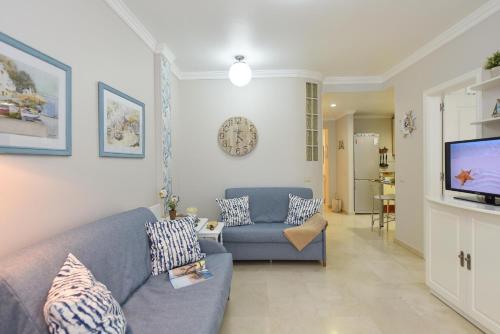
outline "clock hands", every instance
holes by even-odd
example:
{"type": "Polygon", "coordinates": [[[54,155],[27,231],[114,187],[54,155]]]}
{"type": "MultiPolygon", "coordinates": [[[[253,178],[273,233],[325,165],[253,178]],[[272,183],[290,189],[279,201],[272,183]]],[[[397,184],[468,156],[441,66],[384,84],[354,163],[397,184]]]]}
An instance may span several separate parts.
{"type": "Polygon", "coordinates": [[[233,117],[224,122],[219,131],[219,145],[229,154],[235,156],[241,156],[249,153],[255,148],[257,140],[257,135],[255,126],[249,121],[244,118],[237,117],[233,117]]]}
{"type": "Polygon", "coordinates": [[[236,130],[233,132],[236,132],[236,143],[237,145],[240,141],[243,142],[243,138],[240,135],[242,132],[239,127],[239,125],[236,130]]]}

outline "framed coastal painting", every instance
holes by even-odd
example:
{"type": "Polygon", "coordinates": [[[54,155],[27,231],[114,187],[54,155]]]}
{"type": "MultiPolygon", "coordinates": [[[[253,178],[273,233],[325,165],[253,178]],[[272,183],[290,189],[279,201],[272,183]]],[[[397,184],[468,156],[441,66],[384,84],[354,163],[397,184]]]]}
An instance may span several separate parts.
{"type": "Polygon", "coordinates": [[[145,105],[141,102],[101,82],[98,83],[99,123],[99,156],[105,157],[143,158],[145,155],[145,105]]]}
{"type": "Polygon", "coordinates": [[[71,67],[56,60],[7,35],[0,32],[0,153],[21,154],[56,155],[71,155],[71,67]]]}

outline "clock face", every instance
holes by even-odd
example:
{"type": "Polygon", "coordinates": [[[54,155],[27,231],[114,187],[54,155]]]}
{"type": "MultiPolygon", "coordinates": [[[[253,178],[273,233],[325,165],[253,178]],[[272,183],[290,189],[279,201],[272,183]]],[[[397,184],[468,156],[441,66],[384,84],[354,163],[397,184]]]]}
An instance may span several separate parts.
{"type": "Polygon", "coordinates": [[[255,147],[257,143],[257,129],[253,123],[244,117],[231,117],[224,122],[220,128],[218,134],[218,141],[222,150],[233,156],[242,156],[251,152],[255,147]]]}

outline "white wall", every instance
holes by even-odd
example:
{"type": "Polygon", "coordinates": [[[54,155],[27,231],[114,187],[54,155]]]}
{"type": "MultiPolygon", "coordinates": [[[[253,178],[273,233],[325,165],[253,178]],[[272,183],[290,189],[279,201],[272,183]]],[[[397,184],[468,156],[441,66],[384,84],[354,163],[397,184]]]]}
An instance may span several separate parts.
{"type": "Polygon", "coordinates": [[[337,146],[341,140],[344,144],[344,149],[337,149],[336,156],[336,190],[337,198],[342,200],[342,211],[350,214],[354,213],[354,194],[353,155],[354,151],[353,144],[353,114],[348,114],[335,121],[336,130],[335,130],[337,146]]]}
{"type": "Polygon", "coordinates": [[[387,147],[389,150],[388,154],[387,154],[389,167],[388,167],[387,171],[394,170],[394,158],[392,154],[393,150],[392,139],[392,118],[354,118],[354,133],[375,133],[379,134],[379,148],[387,147]]]}
{"type": "Polygon", "coordinates": [[[74,1],[54,0],[2,1],[2,7],[14,15],[2,15],[0,30],[5,33],[71,66],[73,77],[73,156],[67,157],[0,155],[0,255],[34,240],[78,224],[83,224],[104,216],[140,206],[149,206],[156,202],[156,169],[154,111],[154,78],[153,53],[114,13],[103,1],[74,1]],[[97,81],[102,81],[144,102],[146,106],[146,142],[145,159],[98,158],[97,81]]]}
{"type": "Polygon", "coordinates": [[[473,139],[478,138],[478,134],[480,131],[480,126],[470,124],[478,119],[477,104],[477,96],[468,94],[464,88],[459,91],[444,95],[445,108],[443,118],[443,132],[444,142],[473,139]]]}
{"type": "Polygon", "coordinates": [[[315,197],[322,197],[322,179],[321,162],[305,162],[305,80],[296,78],[280,79],[254,79],[248,86],[241,88],[233,86],[229,80],[197,80],[180,82],[181,111],[175,115],[174,154],[175,167],[174,180],[174,188],[181,199],[181,209],[191,206],[197,207],[201,216],[217,218],[219,211],[214,199],[224,196],[224,189],[230,187],[253,186],[303,186],[313,188],[315,197]],[[223,152],[218,146],[217,135],[220,125],[228,118],[234,116],[245,116],[256,125],[258,133],[258,143],[254,151],[243,157],[232,157],[223,152]]]}
{"type": "Polygon", "coordinates": [[[398,123],[407,111],[413,110],[417,118],[417,129],[412,136],[404,138],[400,132],[396,131],[396,177],[397,181],[396,190],[397,221],[396,238],[419,251],[423,252],[424,237],[423,230],[423,163],[422,108],[424,91],[482,66],[487,56],[500,48],[500,44],[495,32],[500,31],[500,13],[496,13],[481,23],[391,79],[388,85],[394,87],[395,93],[396,118],[398,123]]]}
{"type": "Polygon", "coordinates": [[[329,172],[328,170],[329,178],[329,193],[330,203],[327,204],[330,206],[332,205],[332,200],[335,199],[336,193],[336,168],[337,163],[336,161],[337,147],[336,128],[336,124],[334,120],[325,120],[323,124],[323,128],[328,129],[328,145],[329,167],[329,172]]]}

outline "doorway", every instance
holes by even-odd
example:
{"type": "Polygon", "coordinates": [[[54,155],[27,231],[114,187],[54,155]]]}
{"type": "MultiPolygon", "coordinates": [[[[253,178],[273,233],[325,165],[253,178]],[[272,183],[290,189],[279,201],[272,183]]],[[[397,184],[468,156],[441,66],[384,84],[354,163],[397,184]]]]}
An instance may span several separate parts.
{"type": "MultiPolygon", "coordinates": [[[[395,158],[393,141],[394,125],[394,95],[393,88],[380,91],[330,92],[322,94],[323,131],[323,155],[324,159],[323,170],[323,187],[326,204],[335,208],[341,207],[343,213],[349,214],[362,213],[372,214],[372,206],[378,212],[378,205],[372,205],[373,197],[373,189],[370,185],[370,180],[374,179],[379,180],[383,175],[388,183],[394,181],[394,170],[395,158]],[[356,134],[376,134],[378,139],[372,142],[368,155],[362,152],[356,156],[356,150],[363,145],[356,145],[356,134]]],[[[394,185],[377,185],[385,192],[394,191],[394,185]]],[[[394,212],[393,201],[390,208],[384,211],[394,212]]]]}

